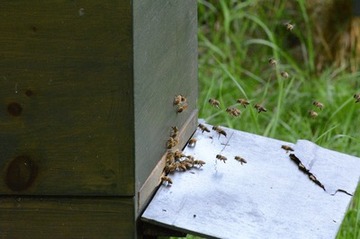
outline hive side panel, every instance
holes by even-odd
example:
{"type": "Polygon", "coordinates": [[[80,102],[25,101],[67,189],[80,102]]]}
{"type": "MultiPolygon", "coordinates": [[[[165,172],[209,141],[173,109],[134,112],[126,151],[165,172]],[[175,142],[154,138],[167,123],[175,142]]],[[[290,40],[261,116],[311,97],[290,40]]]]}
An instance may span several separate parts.
{"type": "MultiPolygon", "coordinates": [[[[197,76],[197,9],[195,0],[136,0],[134,4],[134,51],[135,113],[136,171],[136,190],[142,186],[166,150],[166,142],[170,135],[171,126],[176,126],[181,130],[187,123],[182,139],[188,139],[195,129],[197,118],[196,109],[198,89],[197,76]],[[177,107],[173,107],[173,99],[177,94],[182,94],[187,98],[188,108],[181,113],[177,113],[177,107]]],[[[174,148],[181,148],[187,140],[179,140],[182,142],[174,148]]]]}
{"type": "Polygon", "coordinates": [[[71,198],[33,198],[29,197],[25,198],[17,197],[0,197],[0,206],[0,238],[9,239],[20,238],[35,239],[41,239],[54,238],[54,239],[73,238],[133,238],[135,229],[133,210],[133,198],[100,199],[82,198],[73,199],[71,198]]]}
{"type": "Polygon", "coordinates": [[[1,48],[0,71],[0,152],[0,194],[83,195],[134,195],[134,180],[133,85],[132,10],[130,1],[66,1],[62,0],[40,1],[6,1],[1,1],[0,16],[0,44],[1,48]],[[19,176],[8,176],[11,172],[20,171],[19,176]]]}

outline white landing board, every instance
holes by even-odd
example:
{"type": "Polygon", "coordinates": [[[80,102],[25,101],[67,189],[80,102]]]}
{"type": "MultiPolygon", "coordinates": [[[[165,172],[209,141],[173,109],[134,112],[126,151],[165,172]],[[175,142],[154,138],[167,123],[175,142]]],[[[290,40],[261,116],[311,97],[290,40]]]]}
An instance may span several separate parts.
{"type": "Polygon", "coordinates": [[[360,159],[355,157],[322,148],[308,141],[300,140],[294,144],[226,128],[227,137],[219,136],[215,131],[211,130],[212,126],[204,124],[212,131],[203,133],[198,129],[194,136],[197,140],[196,146],[192,148],[186,147],[183,152],[207,163],[201,168],[193,168],[187,171],[170,174],[173,184],[169,186],[162,184],[142,216],[142,220],[165,227],[208,238],[242,238],[246,239],[271,238],[307,238],[326,239],[335,238],[352,196],[340,191],[333,195],[338,188],[353,194],[359,181],[360,173],[360,159]],[[295,154],[302,162],[305,167],[325,186],[326,193],[321,187],[310,180],[308,175],[299,170],[298,166],[289,157],[290,153],[295,154]],[[243,165],[234,159],[235,155],[245,158],[247,163],[243,165]],[[217,153],[227,157],[226,163],[216,159],[217,153]],[[290,145],[295,151],[287,153],[281,146],[290,145]]]}

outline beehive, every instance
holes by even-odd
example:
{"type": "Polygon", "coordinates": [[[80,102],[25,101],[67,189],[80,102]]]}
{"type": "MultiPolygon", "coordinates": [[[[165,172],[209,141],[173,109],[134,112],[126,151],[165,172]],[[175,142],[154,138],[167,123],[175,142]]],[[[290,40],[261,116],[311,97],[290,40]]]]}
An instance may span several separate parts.
{"type": "Polygon", "coordinates": [[[0,194],[0,238],[7,238],[63,238],[136,238],[136,219],[156,187],[162,169],[160,160],[166,150],[165,145],[172,125],[181,128],[180,148],[195,130],[197,119],[196,101],[197,97],[197,9],[195,0],[72,1],[55,0],[45,1],[2,1],[0,12],[0,43],[1,47],[0,72],[0,96],[3,108],[0,112],[1,121],[0,194]],[[189,105],[188,109],[178,114],[172,100],[178,94],[186,95],[189,105]]]}

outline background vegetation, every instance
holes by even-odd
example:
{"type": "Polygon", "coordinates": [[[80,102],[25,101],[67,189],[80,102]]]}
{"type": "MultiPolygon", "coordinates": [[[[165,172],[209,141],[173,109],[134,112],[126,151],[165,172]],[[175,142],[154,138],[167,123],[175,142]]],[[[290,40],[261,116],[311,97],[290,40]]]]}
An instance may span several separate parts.
{"type": "MultiPolygon", "coordinates": [[[[299,0],[295,1],[275,0],[270,1],[264,0],[198,0],[199,20],[199,82],[200,86],[198,106],[200,110],[199,116],[211,124],[217,124],[294,143],[299,139],[307,139],[321,146],[360,157],[360,131],[358,126],[360,119],[360,103],[355,103],[354,94],[360,93],[359,51],[359,21],[351,18],[351,1],[311,1],[299,0]],[[237,98],[247,98],[252,104],[261,103],[269,112],[258,114],[253,107],[243,108],[236,104],[237,98]],[[236,106],[243,111],[239,118],[229,117],[225,111],[227,106],[236,106]],[[217,98],[221,103],[221,111],[208,104],[208,98],[217,98]],[[311,105],[314,100],[322,102],[325,107],[321,110],[311,105]],[[314,118],[309,117],[309,110],[318,112],[318,117],[314,118]],[[268,62],[271,57],[277,61],[276,66],[271,66],[268,62]],[[295,25],[291,32],[286,27],[286,22],[295,25]],[[289,78],[280,77],[282,70],[288,72],[289,78]]],[[[360,193],[357,193],[342,225],[338,238],[360,239],[360,193]]]]}

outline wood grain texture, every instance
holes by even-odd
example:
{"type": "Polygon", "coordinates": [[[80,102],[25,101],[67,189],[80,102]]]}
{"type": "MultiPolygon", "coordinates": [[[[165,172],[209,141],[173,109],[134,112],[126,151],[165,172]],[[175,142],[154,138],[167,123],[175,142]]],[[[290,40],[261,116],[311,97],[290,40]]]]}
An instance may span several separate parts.
{"type": "Polygon", "coordinates": [[[5,239],[31,239],[52,238],[56,239],[71,238],[86,238],[90,239],[107,238],[133,238],[135,233],[133,210],[133,198],[103,198],[99,199],[79,198],[44,198],[22,197],[0,197],[0,238],[5,239]]]}
{"type": "MultiPolygon", "coordinates": [[[[4,178],[12,161],[19,156],[29,157],[37,168],[37,174],[33,183],[21,191],[11,190],[4,180],[0,180],[0,194],[95,195],[134,195],[134,129],[132,19],[131,1],[76,1],[54,0],[44,2],[40,1],[6,1],[1,1],[0,14],[0,50],[1,54],[0,65],[0,101],[1,105],[0,116],[0,177],[4,178]]],[[[19,178],[29,177],[27,168],[20,165],[16,169],[26,171],[19,178]]]]}

